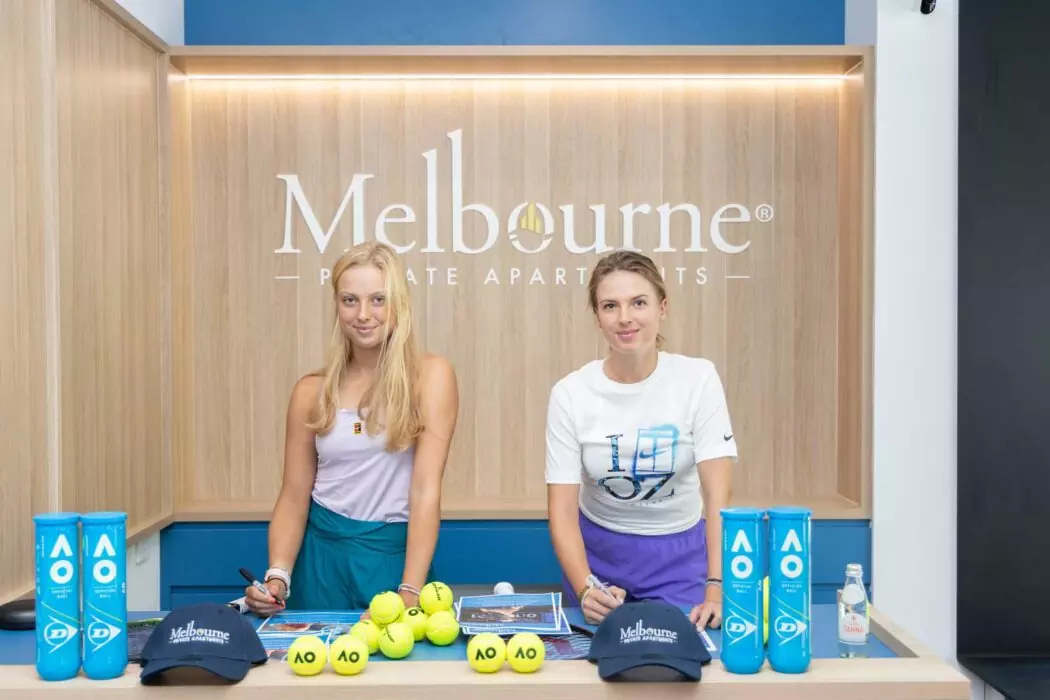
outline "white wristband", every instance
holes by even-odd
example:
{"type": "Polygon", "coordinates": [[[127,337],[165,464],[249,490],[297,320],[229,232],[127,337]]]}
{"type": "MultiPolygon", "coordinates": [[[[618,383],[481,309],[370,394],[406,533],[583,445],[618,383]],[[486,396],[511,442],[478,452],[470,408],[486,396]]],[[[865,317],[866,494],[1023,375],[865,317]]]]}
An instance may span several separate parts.
{"type": "Polygon", "coordinates": [[[271,567],[266,572],[264,576],[264,582],[274,579],[280,580],[285,584],[286,590],[285,597],[289,597],[291,588],[290,583],[290,573],[285,569],[278,567],[271,567]]]}

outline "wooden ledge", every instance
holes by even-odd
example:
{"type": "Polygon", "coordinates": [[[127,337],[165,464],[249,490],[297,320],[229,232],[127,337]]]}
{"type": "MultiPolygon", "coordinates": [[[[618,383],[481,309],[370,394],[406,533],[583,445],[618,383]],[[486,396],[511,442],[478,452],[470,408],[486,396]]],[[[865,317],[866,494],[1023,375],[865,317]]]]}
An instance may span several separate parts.
{"type": "MultiPolygon", "coordinates": [[[[546,502],[542,500],[479,499],[472,500],[450,500],[443,503],[442,518],[446,520],[545,520],[547,516],[546,502]]],[[[235,502],[204,502],[180,504],[177,508],[171,522],[269,522],[273,508],[274,501],[239,501],[235,502]]],[[[800,506],[812,508],[816,520],[865,520],[871,517],[858,503],[839,496],[817,498],[769,499],[745,498],[736,499],[732,505],[745,507],[800,506]]]]}
{"type": "Polygon", "coordinates": [[[511,75],[522,74],[552,76],[566,74],[583,76],[605,74],[628,75],[772,75],[843,76],[864,62],[871,50],[863,46],[425,46],[172,46],[168,52],[173,66],[188,76],[287,77],[303,76],[431,74],[511,75]]]}
{"type": "MultiPolygon", "coordinates": [[[[536,674],[515,674],[509,668],[494,674],[478,674],[462,661],[378,661],[370,662],[359,676],[341,677],[329,669],[311,678],[296,677],[284,663],[271,662],[251,670],[244,680],[236,684],[142,686],[138,678],[139,668],[130,664],[122,677],[108,681],[90,681],[82,676],[62,683],[41,683],[32,665],[0,667],[0,690],[21,698],[75,697],[79,700],[146,697],[195,698],[211,696],[230,699],[283,700],[291,694],[304,700],[331,696],[412,700],[422,694],[434,699],[481,700],[500,690],[516,700],[531,700],[540,695],[581,700],[615,697],[647,697],[660,685],[633,683],[614,684],[601,681],[593,665],[585,661],[548,661],[536,674]]],[[[729,675],[718,661],[706,666],[700,683],[665,684],[662,691],[676,696],[726,700],[755,700],[776,697],[828,700],[846,697],[856,700],[968,700],[971,683],[953,666],[915,643],[873,608],[872,621],[884,642],[889,638],[912,652],[898,658],[858,659],[818,658],[805,674],[777,674],[766,665],[757,675],[729,675]]]]}

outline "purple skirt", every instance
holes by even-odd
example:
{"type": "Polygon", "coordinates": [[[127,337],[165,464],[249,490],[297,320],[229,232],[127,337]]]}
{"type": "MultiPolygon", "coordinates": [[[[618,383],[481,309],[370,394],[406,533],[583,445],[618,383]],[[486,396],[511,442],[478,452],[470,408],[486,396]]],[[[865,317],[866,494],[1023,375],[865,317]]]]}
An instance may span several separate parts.
{"type": "MultiPolygon", "coordinates": [[[[594,523],[581,512],[579,521],[587,558],[592,573],[604,583],[621,588],[627,592],[628,600],[656,599],[677,607],[690,607],[703,602],[707,573],[707,546],[704,519],[688,530],[666,535],[639,535],[614,532],[594,523]]],[[[579,603],[575,592],[563,574],[563,606],[578,607],[579,603]]]]}

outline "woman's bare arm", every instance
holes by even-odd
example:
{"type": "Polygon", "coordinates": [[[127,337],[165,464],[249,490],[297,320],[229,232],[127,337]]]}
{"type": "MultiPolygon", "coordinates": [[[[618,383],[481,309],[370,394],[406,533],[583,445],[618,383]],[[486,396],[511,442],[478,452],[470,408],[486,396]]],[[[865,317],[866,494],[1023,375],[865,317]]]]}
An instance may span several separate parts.
{"type": "MultiPolygon", "coordinates": [[[[442,481],[458,418],[459,404],[457,378],[453,367],[445,358],[428,355],[420,375],[421,386],[420,407],[424,428],[417,442],[409,498],[409,517],[406,558],[402,582],[419,589],[425,584],[437,543],[441,517],[442,481]]],[[[407,604],[416,605],[419,598],[408,591],[402,591],[407,604]]]]}

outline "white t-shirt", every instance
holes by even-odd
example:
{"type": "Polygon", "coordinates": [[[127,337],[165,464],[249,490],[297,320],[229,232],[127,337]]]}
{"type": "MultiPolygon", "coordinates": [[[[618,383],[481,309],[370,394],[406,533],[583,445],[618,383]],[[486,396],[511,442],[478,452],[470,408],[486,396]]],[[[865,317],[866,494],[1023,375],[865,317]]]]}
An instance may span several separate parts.
{"type": "Polygon", "coordinates": [[[581,484],[579,505],[584,515],[601,526],[617,532],[652,535],[680,532],[693,526],[702,518],[703,506],[697,463],[717,457],[737,458],[737,445],[733,434],[723,386],[712,361],[660,351],[656,370],[642,382],[627,384],[612,381],[604,372],[602,360],[592,361],[558,381],[550,392],[546,441],[546,483],[551,484],[581,484]]]}

